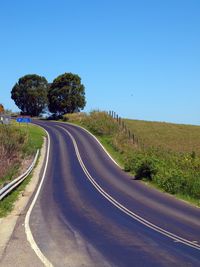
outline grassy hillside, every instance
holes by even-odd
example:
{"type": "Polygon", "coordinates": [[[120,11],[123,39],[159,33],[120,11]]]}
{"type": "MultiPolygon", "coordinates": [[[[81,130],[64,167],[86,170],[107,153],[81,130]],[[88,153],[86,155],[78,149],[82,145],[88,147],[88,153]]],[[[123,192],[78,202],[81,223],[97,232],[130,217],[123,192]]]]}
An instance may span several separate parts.
{"type": "Polygon", "coordinates": [[[131,172],[137,179],[143,179],[150,182],[153,185],[167,192],[188,200],[195,203],[196,205],[200,205],[200,127],[196,126],[172,124],[168,123],[150,122],[130,120],[124,120],[129,129],[136,135],[140,142],[133,143],[133,140],[128,138],[127,134],[117,122],[105,113],[101,112],[92,112],[88,115],[82,113],[64,116],[64,120],[78,124],[83,126],[95,134],[112,155],[118,161],[125,171],[131,172]]]}
{"type": "Polygon", "coordinates": [[[170,150],[178,152],[190,152],[195,151],[199,156],[200,152],[200,126],[185,125],[160,122],[153,122],[134,120],[124,120],[129,129],[133,132],[138,136],[140,141],[147,147],[160,147],[166,150],[170,150]]]}

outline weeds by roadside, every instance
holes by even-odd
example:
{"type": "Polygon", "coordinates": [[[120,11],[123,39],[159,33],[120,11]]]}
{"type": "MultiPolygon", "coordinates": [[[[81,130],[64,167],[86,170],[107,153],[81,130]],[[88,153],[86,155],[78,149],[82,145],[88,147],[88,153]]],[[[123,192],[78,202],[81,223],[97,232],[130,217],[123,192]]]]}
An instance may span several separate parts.
{"type": "Polygon", "coordinates": [[[27,159],[32,158],[36,152],[36,150],[42,146],[44,133],[43,130],[33,125],[28,126],[24,125],[19,126],[13,122],[11,125],[0,125],[0,186],[5,183],[13,179],[18,173],[19,168],[24,160],[27,159]]]}
{"type": "Polygon", "coordinates": [[[14,127],[6,126],[2,125],[1,127],[0,125],[0,175],[1,179],[0,183],[2,180],[2,178],[7,178],[9,181],[9,179],[12,175],[13,172],[16,168],[20,161],[20,159],[22,155],[22,150],[27,141],[27,135],[19,131],[14,127]]]}

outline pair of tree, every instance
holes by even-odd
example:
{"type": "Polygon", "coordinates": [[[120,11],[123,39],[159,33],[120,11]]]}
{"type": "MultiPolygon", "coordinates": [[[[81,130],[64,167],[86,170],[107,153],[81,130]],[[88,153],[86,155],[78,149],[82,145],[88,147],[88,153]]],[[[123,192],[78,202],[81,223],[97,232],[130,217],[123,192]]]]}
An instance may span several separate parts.
{"type": "Polygon", "coordinates": [[[70,73],[64,73],[56,78],[50,85],[45,78],[35,74],[31,75],[26,75],[20,78],[19,80],[12,89],[11,93],[11,97],[15,102],[15,103],[24,115],[38,116],[46,110],[49,109],[49,111],[57,115],[62,115],[66,113],[71,113],[79,111],[84,108],[86,103],[85,98],[85,88],[83,84],[81,84],[81,79],[78,75],[70,73]]]}

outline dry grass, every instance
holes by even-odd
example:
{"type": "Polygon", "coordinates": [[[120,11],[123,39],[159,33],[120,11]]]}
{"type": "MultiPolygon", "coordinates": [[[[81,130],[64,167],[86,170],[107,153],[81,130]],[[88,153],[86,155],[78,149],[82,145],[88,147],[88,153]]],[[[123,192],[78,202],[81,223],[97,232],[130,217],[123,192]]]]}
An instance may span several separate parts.
{"type": "Polygon", "coordinates": [[[4,125],[0,125],[0,176],[1,178],[6,174],[8,170],[15,168],[16,165],[20,162],[21,152],[21,148],[27,141],[27,135],[21,132],[16,130],[15,127],[6,126],[4,125]]]}
{"type": "Polygon", "coordinates": [[[11,125],[4,125],[0,124],[0,186],[8,182],[14,178],[18,174],[18,170],[20,166],[23,170],[23,165],[27,161],[29,161],[36,152],[37,148],[40,148],[43,142],[43,138],[44,132],[39,128],[35,126],[31,125],[27,126],[28,125],[22,125],[20,126],[13,122],[11,125]]]}
{"type": "Polygon", "coordinates": [[[176,152],[189,152],[195,151],[200,156],[200,126],[185,125],[168,123],[160,122],[153,122],[134,120],[124,120],[129,128],[135,135],[139,137],[139,139],[145,146],[150,147],[162,148],[166,150],[170,150],[176,152]]]}

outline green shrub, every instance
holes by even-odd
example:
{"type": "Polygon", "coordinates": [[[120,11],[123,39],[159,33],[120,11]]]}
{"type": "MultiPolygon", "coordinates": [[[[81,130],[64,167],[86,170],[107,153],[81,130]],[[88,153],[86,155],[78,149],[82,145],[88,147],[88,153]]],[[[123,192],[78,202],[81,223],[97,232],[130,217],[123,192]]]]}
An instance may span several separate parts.
{"type": "Polygon", "coordinates": [[[124,170],[128,172],[132,172],[135,176],[137,170],[140,166],[144,155],[142,155],[142,153],[137,152],[139,153],[132,152],[134,153],[129,153],[126,158],[125,160],[124,169],[124,170]]]}
{"type": "Polygon", "coordinates": [[[157,174],[153,177],[153,181],[157,183],[162,189],[169,193],[173,194],[180,193],[183,189],[185,186],[185,180],[180,170],[170,169],[168,170],[166,170],[163,172],[159,170],[158,170],[157,174]]]}
{"type": "Polygon", "coordinates": [[[152,177],[156,174],[157,170],[156,168],[156,164],[153,159],[149,158],[147,158],[143,160],[140,165],[136,171],[136,178],[140,179],[143,178],[147,178],[148,180],[152,180],[152,177]]]}
{"type": "Polygon", "coordinates": [[[137,151],[132,152],[126,159],[125,164],[125,171],[129,171],[133,173],[137,179],[148,178],[146,179],[152,180],[153,176],[157,173],[158,163],[159,165],[159,160],[153,155],[148,155],[146,152],[137,150],[139,151],[137,151]]]}

